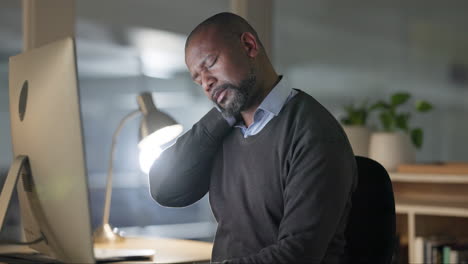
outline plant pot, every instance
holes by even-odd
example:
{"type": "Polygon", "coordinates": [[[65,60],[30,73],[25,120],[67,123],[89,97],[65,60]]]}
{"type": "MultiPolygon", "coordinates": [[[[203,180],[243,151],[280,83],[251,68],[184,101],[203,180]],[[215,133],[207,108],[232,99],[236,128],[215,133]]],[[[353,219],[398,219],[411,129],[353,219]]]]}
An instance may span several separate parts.
{"type": "Polygon", "coordinates": [[[343,128],[347,136],[353,150],[354,154],[359,156],[368,157],[369,153],[369,145],[371,132],[370,129],[364,126],[357,126],[343,125],[343,128]]]}
{"type": "Polygon", "coordinates": [[[387,171],[391,172],[396,171],[398,165],[406,163],[414,163],[415,159],[415,149],[408,135],[400,132],[391,133],[387,132],[380,132],[371,134],[369,152],[369,157],[377,161],[384,166],[387,171]]]}

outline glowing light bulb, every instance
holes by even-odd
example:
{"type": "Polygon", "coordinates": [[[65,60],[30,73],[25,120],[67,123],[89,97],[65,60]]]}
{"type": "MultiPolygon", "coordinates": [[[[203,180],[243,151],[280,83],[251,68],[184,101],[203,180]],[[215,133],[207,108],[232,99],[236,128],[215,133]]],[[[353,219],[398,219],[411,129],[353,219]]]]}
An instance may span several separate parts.
{"type": "Polygon", "coordinates": [[[145,173],[148,174],[152,165],[164,150],[161,147],[161,146],[168,143],[177,137],[183,131],[183,127],[180,125],[171,125],[158,130],[153,133],[142,139],[138,145],[140,152],[139,156],[140,166],[141,170],[145,173]]]}

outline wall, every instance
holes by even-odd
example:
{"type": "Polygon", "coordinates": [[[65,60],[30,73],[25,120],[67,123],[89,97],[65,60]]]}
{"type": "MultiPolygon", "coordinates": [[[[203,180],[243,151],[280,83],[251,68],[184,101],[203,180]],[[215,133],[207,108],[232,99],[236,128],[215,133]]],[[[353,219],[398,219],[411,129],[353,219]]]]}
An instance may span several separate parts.
{"type": "Polygon", "coordinates": [[[290,79],[293,86],[305,90],[319,100],[337,117],[343,114],[342,106],[351,102],[382,99],[397,91],[408,91],[417,99],[424,99],[433,103],[436,109],[429,114],[413,116],[414,125],[423,127],[426,133],[424,146],[417,154],[418,161],[433,161],[466,160],[468,156],[468,122],[459,122],[468,119],[468,84],[456,84],[450,78],[449,71],[451,63],[458,61],[468,64],[468,46],[461,47],[451,43],[468,43],[468,33],[464,29],[468,19],[466,15],[468,4],[461,1],[396,1],[388,2],[363,0],[355,2],[345,3],[341,1],[277,1],[275,3],[274,26],[274,54],[275,62],[281,72],[290,79]]]}

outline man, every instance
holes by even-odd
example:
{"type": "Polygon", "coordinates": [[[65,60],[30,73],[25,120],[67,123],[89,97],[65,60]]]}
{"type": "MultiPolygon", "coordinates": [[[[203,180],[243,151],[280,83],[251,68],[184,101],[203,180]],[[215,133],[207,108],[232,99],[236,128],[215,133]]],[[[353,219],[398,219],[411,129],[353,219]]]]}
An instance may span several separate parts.
{"type": "Polygon", "coordinates": [[[187,39],[185,53],[186,63],[194,81],[202,87],[206,95],[216,106],[160,156],[150,171],[150,186],[152,195],[161,205],[174,207],[189,206],[209,192],[211,207],[218,224],[211,261],[227,263],[342,263],[345,258],[345,247],[344,232],[350,207],[351,194],[356,183],[357,172],[354,156],[344,133],[332,115],[310,96],[299,90],[293,89],[275,71],[254,29],[241,17],[228,13],[221,13],[209,18],[196,27],[187,39]]]}

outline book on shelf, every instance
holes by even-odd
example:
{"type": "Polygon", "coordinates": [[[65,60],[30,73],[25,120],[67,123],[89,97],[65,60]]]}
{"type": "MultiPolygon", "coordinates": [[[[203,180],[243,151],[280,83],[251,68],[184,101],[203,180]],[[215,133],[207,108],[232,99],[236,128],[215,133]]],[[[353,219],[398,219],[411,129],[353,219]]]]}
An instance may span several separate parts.
{"type": "Polygon", "coordinates": [[[415,238],[414,249],[414,263],[439,264],[468,264],[468,239],[463,238],[455,238],[444,236],[433,236],[425,237],[419,236],[415,238]]]}
{"type": "Polygon", "coordinates": [[[414,259],[415,263],[424,263],[425,256],[424,255],[425,250],[424,249],[424,238],[422,237],[416,237],[414,243],[414,254],[415,252],[414,259]]]}

